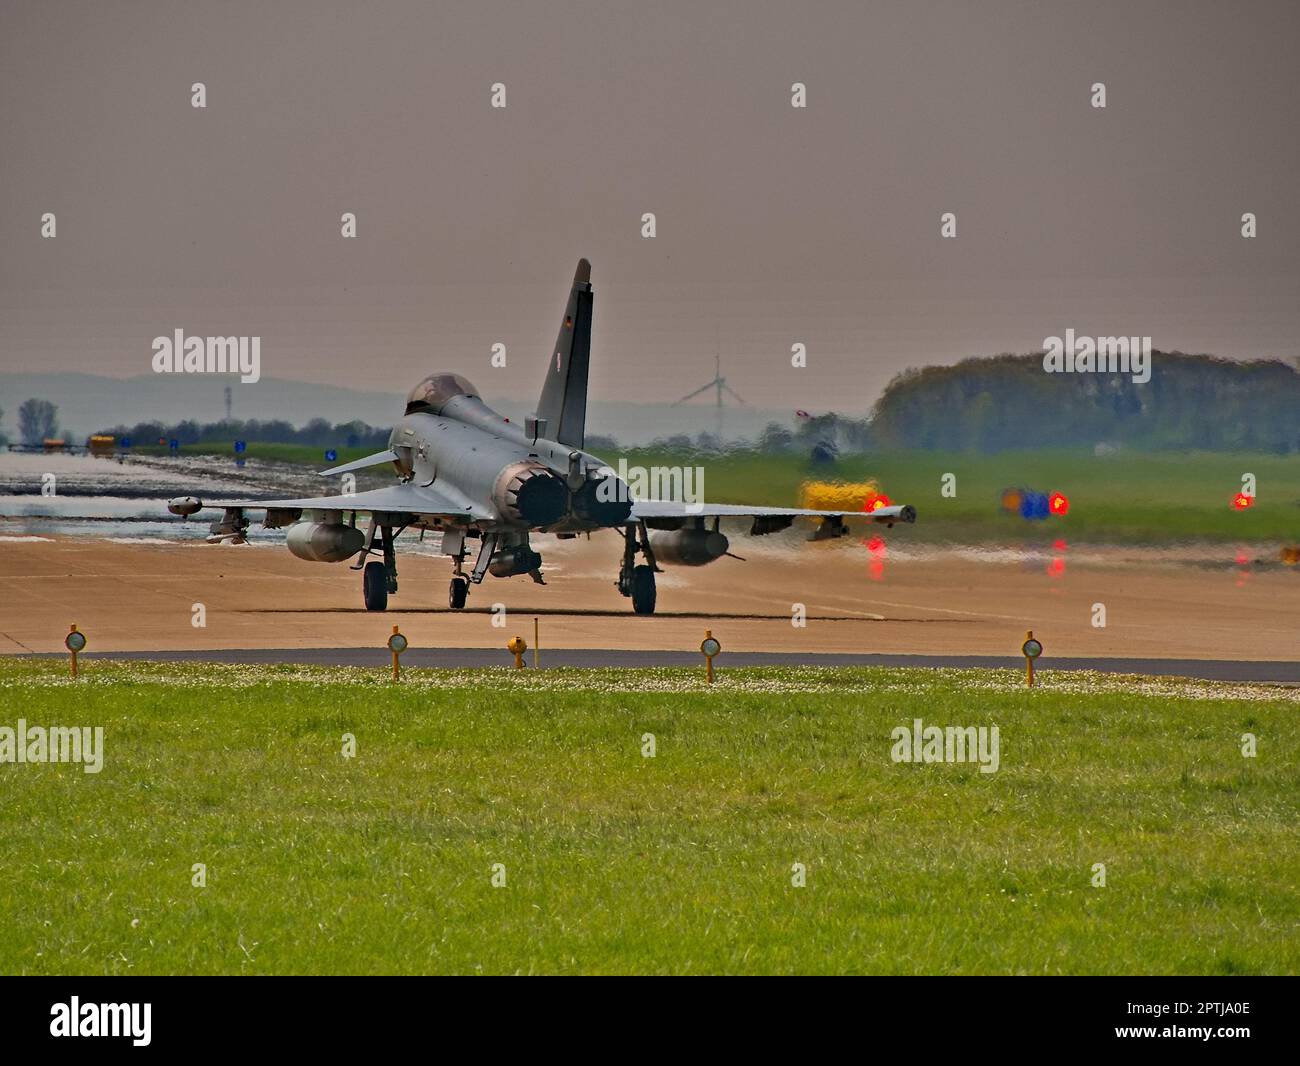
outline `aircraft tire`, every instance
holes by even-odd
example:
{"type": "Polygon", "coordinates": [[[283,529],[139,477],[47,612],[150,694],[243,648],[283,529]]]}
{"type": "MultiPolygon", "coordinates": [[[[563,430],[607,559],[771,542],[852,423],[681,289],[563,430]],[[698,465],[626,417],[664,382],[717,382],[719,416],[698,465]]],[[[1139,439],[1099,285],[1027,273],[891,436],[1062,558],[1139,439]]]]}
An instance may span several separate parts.
{"type": "Polygon", "coordinates": [[[454,610],[460,610],[465,607],[469,589],[469,581],[462,577],[452,577],[449,592],[449,607],[454,610]]]}
{"type": "Polygon", "coordinates": [[[363,595],[365,606],[368,611],[381,611],[386,610],[388,597],[387,578],[385,563],[377,561],[371,561],[366,564],[363,571],[363,595]]]}
{"type": "Polygon", "coordinates": [[[632,578],[632,597],[634,613],[641,615],[651,615],[655,612],[656,598],[655,571],[648,565],[639,565],[634,568],[632,578]]]}

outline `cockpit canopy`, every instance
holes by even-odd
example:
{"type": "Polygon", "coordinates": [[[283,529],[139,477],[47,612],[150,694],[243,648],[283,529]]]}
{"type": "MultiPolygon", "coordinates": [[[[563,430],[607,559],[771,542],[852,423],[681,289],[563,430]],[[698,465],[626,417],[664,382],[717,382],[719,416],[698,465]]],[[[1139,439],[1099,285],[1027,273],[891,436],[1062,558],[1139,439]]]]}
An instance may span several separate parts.
{"type": "Polygon", "coordinates": [[[447,402],[456,396],[479,397],[479,393],[475,386],[464,377],[453,373],[436,373],[420,381],[409,393],[404,413],[408,415],[417,412],[440,413],[447,402]]]}

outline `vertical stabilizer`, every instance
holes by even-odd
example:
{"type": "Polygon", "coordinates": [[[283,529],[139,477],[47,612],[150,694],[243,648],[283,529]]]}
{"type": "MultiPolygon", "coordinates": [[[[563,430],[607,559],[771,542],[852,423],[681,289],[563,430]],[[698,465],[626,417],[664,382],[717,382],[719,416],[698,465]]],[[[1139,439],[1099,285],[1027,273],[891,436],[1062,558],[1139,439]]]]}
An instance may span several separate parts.
{"type": "Polygon", "coordinates": [[[590,276],[590,263],[585,258],[579,260],[558,336],[551,352],[536,416],[547,421],[545,437],[578,448],[584,447],[593,298],[590,276]]]}

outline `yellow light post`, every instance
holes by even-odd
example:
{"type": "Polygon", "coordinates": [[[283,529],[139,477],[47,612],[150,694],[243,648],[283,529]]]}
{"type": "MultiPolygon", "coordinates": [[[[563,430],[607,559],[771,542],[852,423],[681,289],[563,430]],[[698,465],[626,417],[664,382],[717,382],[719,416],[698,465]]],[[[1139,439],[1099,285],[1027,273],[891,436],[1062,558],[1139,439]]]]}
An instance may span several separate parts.
{"type": "Polygon", "coordinates": [[[406,637],[400,633],[398,625],[394,625],[392,635],[388,638],[387,645],[392,654],[392,677],[394,681],[399,680],[399,655],[408,648],[408,642],[406,637]]]}
{"type": "Polygon", "coordinates": [[[714,679],[713,658],[721,652],[720,642],[712,636],[711,630],[706,630],[705,637],[700,646],[700,650],[706,659],[706,673],[707,683],[712,684],[714,679]]]}
{"type": "Polygon", "coordinates": [[[527,645],[523,638],[516,635],[510,641],[507,646],[507,650],[513,654],[515,659],[515,666],[518,670],[524,668],[523,654],[527,649],[527,645]]]}
{"type": "Polygon", "coordinates": [[[87,642],[85,634],[79,631],[76,624],[71,624],[69,633],[65,638],[65,646],[70,654],[70,673],[73,678],[78,677],[78,653],[85,648],[87,642]]]}
{"type": "Polygon", "coordinates": [[[1027,687],[1034,687],[1034,660],[1041,655],[1043,650],[1042,644],[1034,638],[1032,630],[1026,633],[1026,639],[1022,646],[1022,653],[1026,658],[1027,682],[1027,687]]]}

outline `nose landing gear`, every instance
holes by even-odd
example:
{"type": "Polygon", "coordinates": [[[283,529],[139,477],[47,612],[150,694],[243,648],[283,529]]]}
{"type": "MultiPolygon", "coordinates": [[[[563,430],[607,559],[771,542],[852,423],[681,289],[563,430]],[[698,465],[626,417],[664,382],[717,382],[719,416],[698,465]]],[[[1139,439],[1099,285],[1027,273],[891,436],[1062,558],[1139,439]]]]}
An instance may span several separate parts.
{"type": "Polygon", "coordinates": [[[462,533],[457,552],[452,553],[453,563],[453,575],[450,582],[448,602],[450,610],[461,610],[465,608],[469,592],[470,578],[464,572],[463,565],[468,553],[462,533]]]}
{"type": "Polygon", "coordinates": [[[468,578],[460,574],[455,574],[451,580],[449,590],[449,607],[453,610],[462,610],[466,605],[469,589],[469,583],[468,578]]]}

